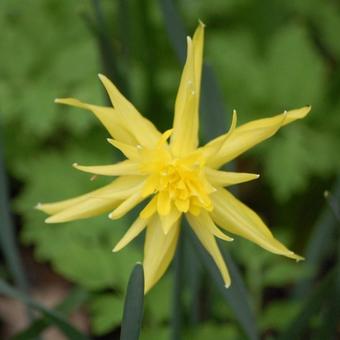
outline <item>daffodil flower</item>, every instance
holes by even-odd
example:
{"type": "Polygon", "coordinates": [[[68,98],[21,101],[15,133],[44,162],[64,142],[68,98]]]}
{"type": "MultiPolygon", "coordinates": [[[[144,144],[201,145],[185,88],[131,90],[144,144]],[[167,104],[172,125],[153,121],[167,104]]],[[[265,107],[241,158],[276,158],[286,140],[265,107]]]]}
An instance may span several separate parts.
{"type": "Polygon", "coordinates": [[[129,229],[112,251],[118,252],[146,228],[144,250],[145,293],[162,277],[173,258],[177,243],[182,218],[186,218],[197,237],[215,262],[220,271],[227,288],[231,282],[228,270],[217,245],[215,237],[228,241],[234,240],[221,230],[244,237],[271,252],[297,260],[303,259],[289,250],[275,238],[259,216],[236,198],[228,190],[229,186],[257,179],[260,175],[248,173],[241,173],[219,170],[221,166],[235,158],[252,147],[275,134],[281,127],[306,116],[310,110],[309,106],[279,114],[270,118],[259,119],[237,127],[237,116],[234,110],[230,130],[200,148],[198,139],[199,121],[199,107],[204,31],[204,25],[200,23],[192,39],[187,37],[187,56],[175,103],[175,111],[172,129],[162,133],[148,120],[141,115],[136,109],[119,91],[110,80],[103,75],[98,75],[110,98],[113,108],[88,104],[72,98],[56,99],[56,102],[92,111],[112,136],[108,141],[126,156],[126,160],[110,165],[87,166],[74,164],[75,169],[97,175],[118,177],[109,184],[99,189],[78,197],[54,203],[38,204],[37,208],[50,215],[46,220],[47,223],[58,223],[87,218],[108,212],[109,219],[118,219],[142,202],[146,203],[129,229]]]}

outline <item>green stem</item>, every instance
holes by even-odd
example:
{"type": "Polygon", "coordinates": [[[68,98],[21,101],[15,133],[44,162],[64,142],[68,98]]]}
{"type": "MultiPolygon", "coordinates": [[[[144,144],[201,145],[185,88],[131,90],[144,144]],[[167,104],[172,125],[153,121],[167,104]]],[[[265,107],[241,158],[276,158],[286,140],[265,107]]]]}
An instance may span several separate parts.
{"type": "Polygon", "coordinates": [[[183,323],[182,290],[183,289],[182,285],[183,265],[182,267],[183,259],[183,243],[184,241],[183,236],[183,232],[181,232],[178,243],[175,256],[174,263],[174,278],[173,297],[172,310],[171,331],[172,329],[171,338],[173,340],[180,340],[182,331],[183,323]]]}

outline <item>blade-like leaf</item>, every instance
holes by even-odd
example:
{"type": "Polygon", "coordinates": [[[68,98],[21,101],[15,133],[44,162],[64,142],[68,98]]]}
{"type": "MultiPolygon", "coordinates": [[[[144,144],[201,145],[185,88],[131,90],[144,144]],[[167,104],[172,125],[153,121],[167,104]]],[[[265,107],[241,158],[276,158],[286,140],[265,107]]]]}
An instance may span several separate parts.
{"type": "Polygon", "coordinates": [[[333,271],[328,274],[319,285],[312,293],[307,300],[298,316],[294,320],[290,326],[288,326],[284,333],[279,337],[279,340],[283,340],[300,339],[303,334],[303,332],[308,326],[312,316],[318,311],[319,311],[323,303],[329,299],[332,292],[331,288],[334,284],[336,273],[334,269],[333,271]]]}
{"type": "Polygon", "coordinates": [[[144,275],[143,266],[140,264],[136,264],[133,270],[129,280],[125,300],[123,316],[120,338],[122,340],[137,340],[140,334],[142,323],[144,303],[144,275]]]}
{"type": "Polygon", "coordinates": [[[183,244],[184,240],[183,238],[183,234],[181,231],[177,247],[176,252],[174,260],[174,280],[173,291],[172,306],[171,329],[172,334],[170,335],[173,340],[181,339],[182,323],[183,312],[182,303],[182,296],[183,274],[183,244]]]}
{"type": "Polygon", "coordinates": [[[216,266],[214,261],[206,251],[190,228],[188,226],[189,233],[194,245],[202,260],[207,270],[213,279],[222,296],[226,299],[233,311],[237,320],[239,321],[245,333],[249,339],[258,339],[256,325],[255,316],[250,308],[248,295],[245,286],[236,266],[229,255],[224,251],[221,252],[228,266],[228,267],[232,281],[231,287],[226,289],[220,273],[216,266]]]}
{"type": "Polygon", "coordinates": [[[6,261],[9,269],[13,277],[15,283],[18,288],[23,291],[27,291],[28,284],[27,283],[18,252],[17,247],[15,240],[14,229],[14,224],[10,212],[9,193],[8,187],[7,180],[5,172],[5,167],[2,154],[1,143],[1,135],[0,137],[0,217],[1,215],[0,224],[0,244],[6,261]]]}
{"type": "Polygon", "coordinates": [[[0,293],[8,297],[16,299],[22,302],[31,308],[39,312],[48,320],[50,324],[53,324],[59,328],[64,334],[68,339],[77,340],[88,340],[89,338],[84,334],[79,331],[70,324],[59,312],[51,310],[40,304],[36,302],[31,298],[15,289],[2,280],[0,280],[0,293]]]}
{"type": "MultiPolygon", "coordinates": [[[[294,295],[298,297],[303,297],[310,289],[313,282],[313,278],[317,273],[317,269],[320,268],[321,264],[329,252],[329,246],[331,243],[335,230],[337,222],[329,206],[327,204],[322,211],[315,225],[306,248],[306,251],[304,255],[312,269],[312,277],[300,281],[295,289],[294,295]]],[[[340,193],[340,176],[331,191],[333,196],[339,201],[340,193]]]]}
{"type": "MultiPolygon", "coordinates": [[[[56,306],[55,310],[63,314],[63,315],[67,315],[84,303],[88,298],[88,293],[80,288],[75,288],[66,298],[63,302],[56,306]]],[[[45,317],[40,318],[34,321],[24,330],[14,336],[12,340],[19,340],[36,339],[50,324],[49,320],[45,317]]]]}

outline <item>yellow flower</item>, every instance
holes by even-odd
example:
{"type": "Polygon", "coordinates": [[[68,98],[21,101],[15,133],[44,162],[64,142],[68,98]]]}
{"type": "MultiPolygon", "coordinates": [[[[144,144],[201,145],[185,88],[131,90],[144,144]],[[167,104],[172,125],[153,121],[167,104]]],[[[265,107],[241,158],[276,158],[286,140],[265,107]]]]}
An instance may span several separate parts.
{"type": "Polygon", "coordinates": [[[305,107],[280,114],[270,118],[261,119],[236,127],[237,116],[234,110],[230,130],[202,147],[198,147],[199,104],[204,33],[204,25],[200,23],[192,39],[187,37],[187,57],[176,98],[173,128],[163,133],[159,132],[151,122],[141,116],[136,109],[104,75],[98,75],[110,97],[113,107],[105,107],[88,104],[72,98],[56,99],[56,102],[86,109],[92,111],[113,137],[107,141],[123,153],[127,159],[116,164],[95,166],[73,165],[79,170],[98,175],[119,177],[111,183],[99,189],[81,196],[56,203],[38,204],[37,208],[50,215],[46,220],[47,223],[57,223],[87,218],[109,212],[109,219],[118,219],[147,198],[151,198],[132,225],[112,251],[119,251],[146,228],[146,235],[144,249],[145,293],[163,276],[175,252],[182,217],[186,218],[198,238],[214,260],[221,273],[226,287],[230,285],[229,273],[217,245],[215,237],[232,242],[232,238],[224,234],[220,228],[245,238],[273,253],[286,256],[298,260],[303,259],[289,250],[275,238],[258,215],[232,195],[225,187],[259,178],[258,174],[240,173],[218,170],[223,165],[260,142],[272,136],[283,126],[306,116],[311,107],[305,107]]]}

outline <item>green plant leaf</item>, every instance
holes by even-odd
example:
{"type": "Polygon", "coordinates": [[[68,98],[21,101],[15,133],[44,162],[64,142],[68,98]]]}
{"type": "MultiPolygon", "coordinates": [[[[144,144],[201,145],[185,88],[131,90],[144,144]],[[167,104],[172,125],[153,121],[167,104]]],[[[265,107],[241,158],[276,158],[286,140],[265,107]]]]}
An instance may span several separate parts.
{"type": "Polygon", "coordinates": [[[144,273],[142,264],[136,264],[131,274],[129,281],[125,298],[123,317],[122,322],[120,340],[138,340],[141,330],[143,316],[144,304],[144,273]]]}

